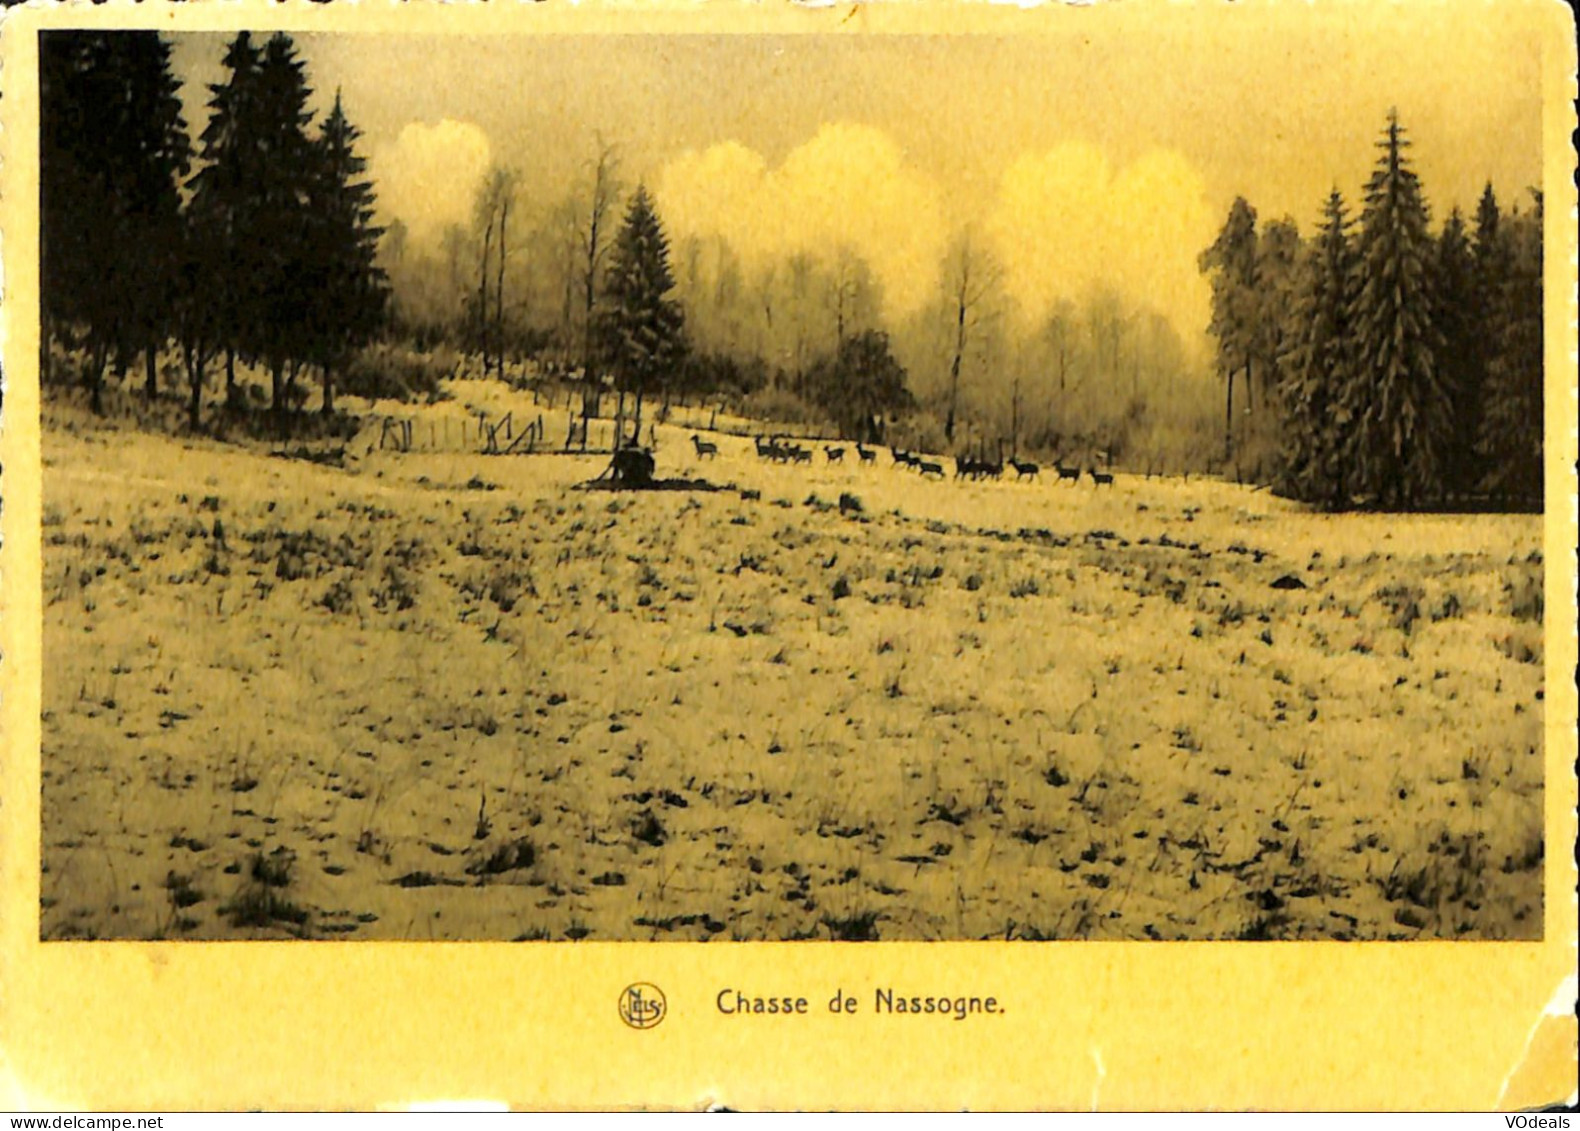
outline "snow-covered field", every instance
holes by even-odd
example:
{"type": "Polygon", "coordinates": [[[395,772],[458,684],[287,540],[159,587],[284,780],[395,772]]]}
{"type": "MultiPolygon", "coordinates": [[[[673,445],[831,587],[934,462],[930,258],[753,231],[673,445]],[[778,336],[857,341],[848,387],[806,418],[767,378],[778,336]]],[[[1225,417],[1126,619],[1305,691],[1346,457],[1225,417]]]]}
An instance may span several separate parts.
{"type": "Polygon", "coordinates": [[[378,451],[376,428],[353,441],[345,468],[94,425],[66,412],[45,427],[42,933],[46,938],[267,937],[446,939],[1535,938],[1542,932],[1541,520],[1527,516],[1321,516],[1236,485],[1118,477],[1116,484],[924,481],[889,464],[768,466],[744,439],[721,435],[719,458],[699,462],[685,431],[659,427],[658,474],[710,480],[730,490],[623,493],[576,490],[607,458],[378,451]]]}

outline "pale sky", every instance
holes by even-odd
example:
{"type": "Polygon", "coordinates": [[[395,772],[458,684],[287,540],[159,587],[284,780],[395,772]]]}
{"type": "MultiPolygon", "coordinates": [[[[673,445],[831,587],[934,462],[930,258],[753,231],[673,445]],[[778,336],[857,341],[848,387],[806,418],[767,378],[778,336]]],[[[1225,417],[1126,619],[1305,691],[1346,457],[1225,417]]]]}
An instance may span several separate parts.
{"type": "MultiPolygon", "coordinates": [[[[1107,9],[1067,9],[1026,24],[1036,35],[500,35],[486,37],[298,34],[320,108],[341,88],[348,116],[361,128],[386,215],[399,215],[421,240],[468,216],[474,183],[491,161],[518,168],[529,200],[546,209],[565,194],[601,134],[619,147],[627,180],[647,182],[672,237],[723,235],[749,264],[803,249],[831,252],[843,241],[865,256],[882,282],[889,315],[902,316],[928,299],[951,235],[968,223],[1000,254],[1009,290],[1029,319],[1094,285],[1107,285],[1163,311],[1187,337],[1201,337],[1208,292],[1194,265],[1238,194],[1268,220],[1289,213],[1308,233],[1330,188],[1340,187],[1355,211],[1389,107],[1397,105],[1437,223],[1454,203],[1469,211],[1489,178],[1505,202],[1522,201],[1541,173],[1540,58],[1532,5],[1515,3],[1254,8],[1149,7],[1144,22],[1107,9]]],[[[201,128],[202,82],[217,80],[226,36],[178,36],[176,68],[189,82],[189,127],[201,128]]]]}

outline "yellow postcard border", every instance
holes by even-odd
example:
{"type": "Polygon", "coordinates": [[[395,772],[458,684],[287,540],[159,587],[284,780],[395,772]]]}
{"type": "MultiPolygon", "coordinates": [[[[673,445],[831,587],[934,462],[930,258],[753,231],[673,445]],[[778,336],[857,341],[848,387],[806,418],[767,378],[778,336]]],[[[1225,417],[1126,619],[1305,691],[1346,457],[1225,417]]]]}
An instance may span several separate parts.
{"type": "MultiPolygon", "coordinates": [[[[0,215],[4,273],[3,549],[0,553],[0,751],[0,1107],[39,1109],[380,1108],[447,1099],[500,1100],[519,1108],[733,1108],[1492,1109],[1562,1101],[1575,1085],[1575,839],[1576,254],[1574,13],[1561,2],[1505,0],[1497,6],[1541,31],[1547,308],[1547,642],[1545,939],[1541,943],[875,943],[319,943],[39,943],[40,475],[37,369],[37,29],[56,26],[569,34],[601,32],[1033,34],[1042,20],[1092,20],[1139,27],[1162,11],[1208,21],[1297,19],[1306,6],[1147,3],[1034,9],[938,2],[815,8],[784,4],[280,4],[230,3],[17,7],[1,24],[0,215]],[[964,1021],[832,1016],[822,1008],[831,995],[890,985],[998,995],[1008,1012],[964,1021]],[[719,1017],[711,998],[724,985],[807,995],[815,1007],[808,1018],[776,1023],[719,1017]],[[671,1006],[668,1023],[644,1032],[622,1024],[615,1005],[623,987],[638,980],[663,986],[671,1006]]],[[[1393,6],[1331,3],[1320,15],[1365,24],[1393,6]]],[[[1465,0],[1412,0],[1449,19],[1465,0]]]]}

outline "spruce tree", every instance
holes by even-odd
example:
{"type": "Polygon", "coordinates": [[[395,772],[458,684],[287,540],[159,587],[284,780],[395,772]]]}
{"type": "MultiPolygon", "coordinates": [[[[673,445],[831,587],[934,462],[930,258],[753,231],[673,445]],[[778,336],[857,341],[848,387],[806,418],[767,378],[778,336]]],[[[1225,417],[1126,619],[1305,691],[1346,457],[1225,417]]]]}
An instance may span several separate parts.
{"type": "Polygon", "coordinates": [[[1342,401],[1353,420],[1346,456],[1359,491],[1394,509],[1420,505],[1440,495],[1452,433],[1451,402],[1436,362],[1441,341],[1432,320],[1435,302],[1430,272],[1435,247],[1428,230],[1428,209],[1407,154],[1409,144],[1395,112],[1390,112],[1373,175],[1367,184],[1358,245],[1359,286],[1352,311],[1355,368],[1342,401]]]}
{"type": "Polygon", "coordinates": [[[605,298],[601,326],[604,351],[621,389],[637,395],[637,426],[640,431],[641,398],[656,391],[679,369],[685,355],[684,316],[680,304],[669,296],[674,287],[667,239],[645,186],[638,185],[617,238],[605,285],[605,298]]]}
{"type": "Polygon", "coordinates": [[[228,340],[230,311],[225,298],[231,265],[227,257],[226,231],[221,218],[212,208],[212,198],[191,195],[184,211],[182,247],[175,302],[176,334],[188,380],[188,417],[190,429],[197,430],[201,423],[201,408],[207,365],[228,340]]]}
{"type": "Polygon", "coordinates": [[[1536,207],[1532,213],[1514,213],[1502,224],[1498,238],[1504,242],[1505,274],[1491,304],[1495,333],[1490,345],[1478,449],[1487,489],[1501,499],[1525,507],[1541,509],[1543,482],[1544,405],[1542,196],[1535,192],[1536,207]]]}
{"type": "Polygon", "coordinates": [[[311,244],[318,224],[312,208],[317,153],[306,131],[312,115],[307,106],[310,93],[293,41],[283,33],[274,34],[264,48],[256,76],[256,98],[249,101],[251,137],[260,161],[253,182],[245,188],[251,204],[248,224],[242,233],[255,275],[255,307],[246,332],[250,353],[268,366],[272,380],[271,411],[282,415],[287,397],[286,368],[290,364],[292,377],[311,352],[311,297],[302,272],[313,256],[311,244]]]}
{"type": "MultiPolygon", "coordinates": [[[[1498,343],[1506,337],[1502,319],[1507,309],[1505,291],[1510,271],[1509,242],[1506,238],[1502,208],[1489,180],[1478,202],[1471,239],[1472,271],[1471,325],[1469,333],[1471,350],[1467,360],[1476,390],[1475,419],[1467,421],[1476,451],[1480,451],[1487,376],[1498,343]]],[[[1477,488],[1487,487],[1486,468],[1479,465],[1479,457],[1471,479],[1477,488]]]]}
{"type": "Polygon", "coordinates": [[[210,85],[209,119],[201,137],[201,166],[193,179],[188,211],[188,230],[199,238],[191,243],[188,272],[195,299],[205,293],[226,358],[227,402],[234,406],[239,402],[234,362],[250,343],[250,329],[256,318],[256,277],[254,262],[258,249],[249,242],[249,234],[256,230],[257,202],[251,192],[264,161],[256,135],[255,105],[260,54],[249,33],[243,30],[230,42],[222,62],[228,74],[224,82],[210,85]]]}
{"type": "Polygon", "coordinates": [[[169,46],[155,33],[113,33],[125,98],[116,130],[126,183],[120,202],[126,211],[124,233],[127,241],[120,267],[129,273],[124,282],[129,345],[144,355],[146,393],[151,400],[157,393],[157,355],[175,329],[172,316],[178,282],[182,248],[180,184],[190,169],[191,147],[182,113],[179,82],[171,72],[169,46]]]}
{"type": "Polygon", "coordinates": [[[312,293],[311,334],[314,359],[322,368],[324,414],[333,413],[334,376],[353,350],[369,341],[382,322],[387,299],[387,279],[377,260],[382,229],[374,225],[375,198],[372,184],[363,178],[366,162],[355,150],[361,132],[346,117],[338,90],[332,110],[323,122],[315,149],[313,219],[309,281],[312,293]]]}
{"type": "Polygon", "coordinates": [[[141,352],[146,362],[148,394],[156,392],[157,353],[170,334],[181,247],[179,183],[189,167],[190,145],[181,113],[179,86],[170,69],[168,45],[154,32],[71,32],[45,32],[41,38],[40,148],[43,308],[46,326],[74,338],[79,332],[90,357],[85,375],[95,412],[101,410],[102,369],[111,350],[124,359],[141,352]]]}
{"type": "Polygon", "coordinates": [[[1341,509],[1347,502],[1349,485],[1342,457],[1342,439],[1350,423],[1342,395],[1351,378],[1353,365],[1350,319],[1356,273],[1350,219],[1341,193],[1334,188],[1325,205],[1322,226],[1307,252],[1295,301],[1293,329],[1283,367],[1282,403],[1287,457],[1279,489],[1296,498],[1341,509]]]}
{"type": "Polygon", "coordinates": [[[1479,362],[1479,321],[1474,259],[1462,214],[1455,208],[1438,238],[1433,272],[1436,284],[1436,305],[1434,320],[1443,339],[1438,365],[1451,401],[1453,424],[1446,469],[1446,487],[1457,497],[1475,488],[1477,479],[1474,449],[1479,430],[1483,376],[1479,362]]]}
{"type": "Polygon", "coordinates": [[[1478,272],[1482,275],[1481,284],[1488,289],[1494,289],[1503,250],[1500,240],[1501,211],[1492,184],[1488,181],[1478,202],[1475,221],[1474,246],[1474,256],[1478,272]]]}
{"type": "Polygon", "coordinates": [[[109,281],[99,268],[91,249],[113,247],[112,183],[102,160],[106,151],[95,143],[92,116],[100,100],[98,63],[106,53],[103,33],[47,31],[40,34],[40,206],[42,351],[41,374],[48,374],[47,355],[51,335],[68,348],[84,345],[90,357],[80,376],[91,391],[95,412],[100,407],[98,387],[112,330],[103,319],[113,308],[105,302],[109,281]]]}

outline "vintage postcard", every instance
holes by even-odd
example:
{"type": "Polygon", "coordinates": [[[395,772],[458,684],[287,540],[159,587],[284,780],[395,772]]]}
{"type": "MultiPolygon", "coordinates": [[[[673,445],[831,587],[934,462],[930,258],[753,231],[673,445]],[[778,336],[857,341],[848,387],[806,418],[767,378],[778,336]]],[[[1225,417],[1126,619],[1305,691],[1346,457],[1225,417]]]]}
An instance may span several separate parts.
{"type": "Polygon", "coordinates": [[[21,6],[2,21],[3,440],[0,1096],[28,1109],[387,1108],[462,1098],[532,1108],[1514,1109],[1564,1101],[1575,1088],[1575,39],[1562,3],[911,5],[276,4],[21,6]]]}

